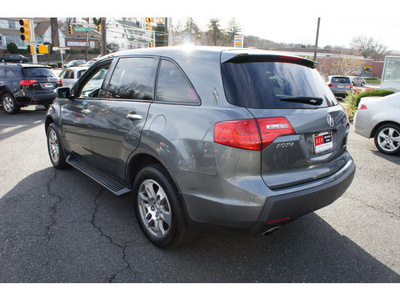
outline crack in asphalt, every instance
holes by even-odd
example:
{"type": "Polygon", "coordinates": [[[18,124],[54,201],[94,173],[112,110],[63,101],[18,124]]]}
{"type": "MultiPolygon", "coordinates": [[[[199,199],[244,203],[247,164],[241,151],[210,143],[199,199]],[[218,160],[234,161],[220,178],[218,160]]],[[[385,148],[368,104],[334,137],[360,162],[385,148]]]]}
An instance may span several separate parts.
{"type": "Polygon", "coordinates": [[[112,283],[115,279],[118,274],[128,269],[132,270],[131,266],[126,256],[126,249],[128,245],[128,241],[123,245],[117,244],[119,243],[114,242],[111,236],[104,233],[101,227],[97,225],[95,221],[97,212],[99,207],[98,200],[103,193],[104,191],[103,187],[101,187],[98,194],[94,197],[95,208],[91,218],[90,223],[100,232],[101,236],[103,236],[107,238],[111,244],[118,247],[122,249],[123,256],[122,258],[126,265],[126,267],[111,275],[107,277],[109,283],[112,283]]]}
{"type": "Polygon", "coordinates": [[[54,170],[54,175],[47,183],[47,187],[48,195],[49,195],[56,198],[57,199],[55,202],[51,207],[51,214],[50,216],[51,224],[45,227],[46,230],[45,235],[47,236],[47,240],[50,241],[52,238],[52,228],[57,222],[56,216],[57,212],[57,207],[63,200],[63,198],[59,195],[53,194],[51,191],[51,183],[57,180],[57,174],[58,174],[56,170],[54,170]]]}
{"type": "Polygon", "coordinates": [[[390,215],[390,216],[395,218],[400,219],[400,215],[396,214],[396,213],[383,209],[367,203],[361,199],[356,197],[357,196],[346,195],[346,197],[355,201],[359,202],[365,206],[376,211],[378,211],[382,213],[390,215]]]}

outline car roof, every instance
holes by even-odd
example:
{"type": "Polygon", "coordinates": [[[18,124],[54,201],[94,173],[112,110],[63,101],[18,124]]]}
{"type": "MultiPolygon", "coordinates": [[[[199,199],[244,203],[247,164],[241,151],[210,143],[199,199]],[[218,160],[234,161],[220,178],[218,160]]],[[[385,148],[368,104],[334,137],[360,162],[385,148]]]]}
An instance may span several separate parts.
{"type": "Polygon", "coordinates": [[[44,68],[51,68],[48,66],[36,64],[17,63],[4,62],[5,63],[0,63],[0,66],[16,67],[31,68],[39,68],[37,67],[44,68]]]}

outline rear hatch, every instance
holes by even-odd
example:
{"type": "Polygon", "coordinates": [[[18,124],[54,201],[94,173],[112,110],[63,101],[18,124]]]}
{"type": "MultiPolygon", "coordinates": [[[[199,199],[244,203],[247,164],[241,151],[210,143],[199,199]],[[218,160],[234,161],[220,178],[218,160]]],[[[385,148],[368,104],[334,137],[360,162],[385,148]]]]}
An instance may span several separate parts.
{"type": "Polygon", "coordinates": [[[247,108],[255,118],[258,128],[261,141],[261,174],[264,181],[271,189],[283,188],[329,176],[344,167],[350,158],[346,148],[349,125],[347,115],[317,71],[315,62],[296,57],[280,56],[282,55],[240,54],[235,56],[231,55],[222,56],[222,63],[221,67],[227,100],[232,104],[247,108]]]}
{"type": "Polygon", "coordinates": [[[36,94],[49,93],[53,93],[54,89],[61,86],[61,81],[58,77],[53,71],[52,69],[46,67],[36,66],[30,66],[28,67],[24,67],[23,70],[24,79],[21,82],[21,86],[26,90],[32,90],[36,94]]]}

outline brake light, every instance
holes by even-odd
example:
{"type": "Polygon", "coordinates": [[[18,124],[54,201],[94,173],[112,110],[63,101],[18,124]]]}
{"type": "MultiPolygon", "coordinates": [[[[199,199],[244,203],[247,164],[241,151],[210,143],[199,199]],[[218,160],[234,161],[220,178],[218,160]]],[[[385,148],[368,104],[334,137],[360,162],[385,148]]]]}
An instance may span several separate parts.
{"type": "Polygon", "coordinates": [[[251,119],[227,121],[216,123],[214,129],[214,142],[237,148],[252,150],[262,150],[274,141],[279,136],[293,134],[295,133],[292,127],[285,117],[281,117],[277,118],[271,118],[251,119]]]}
{"type": "Polygon", "coordinates": [[[329,87],[336,87],[336,84],[328,84],[329,87]]]}
{"type": "Polygon", "coordinates": [[[347,88],[353,88],[353,85],[346,85],[347,88]]]}
{"type": "Polygon", "coordinates": [[[36,79],[24,79],[26,80],[21,80],[20,82],[21,86],[30,86],[38,82],[37,81],[36,79]]]}
{"type": "Polygon", "coordinates": [[[365,104],[361,104],[358,108],[358,110],[364,110],[365,109],[366,111],[367,108],[365,104]]]}
{"type": "Polygon", "coordinates": [[[59,86],[62,86],[63,84],[62,80],[60,79],[58,79],[58,82],[59,86]]]}

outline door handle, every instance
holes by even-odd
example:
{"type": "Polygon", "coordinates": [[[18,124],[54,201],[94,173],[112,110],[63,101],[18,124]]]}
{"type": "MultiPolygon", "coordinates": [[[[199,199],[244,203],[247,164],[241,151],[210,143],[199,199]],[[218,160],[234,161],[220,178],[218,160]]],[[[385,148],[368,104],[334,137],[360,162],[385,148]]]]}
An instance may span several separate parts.
{"type": "Polygon", "coordinates": [[[134,120],[142,120],[142,116],[138,114],[128,114],[125,116],[129,119],[134,120]]]}
{"type": "Polygon", "coordinates": [[[82,109],[81,112],[86,115],[87,113],[88,115],[91,111],[88,109],[82,109]]]}

